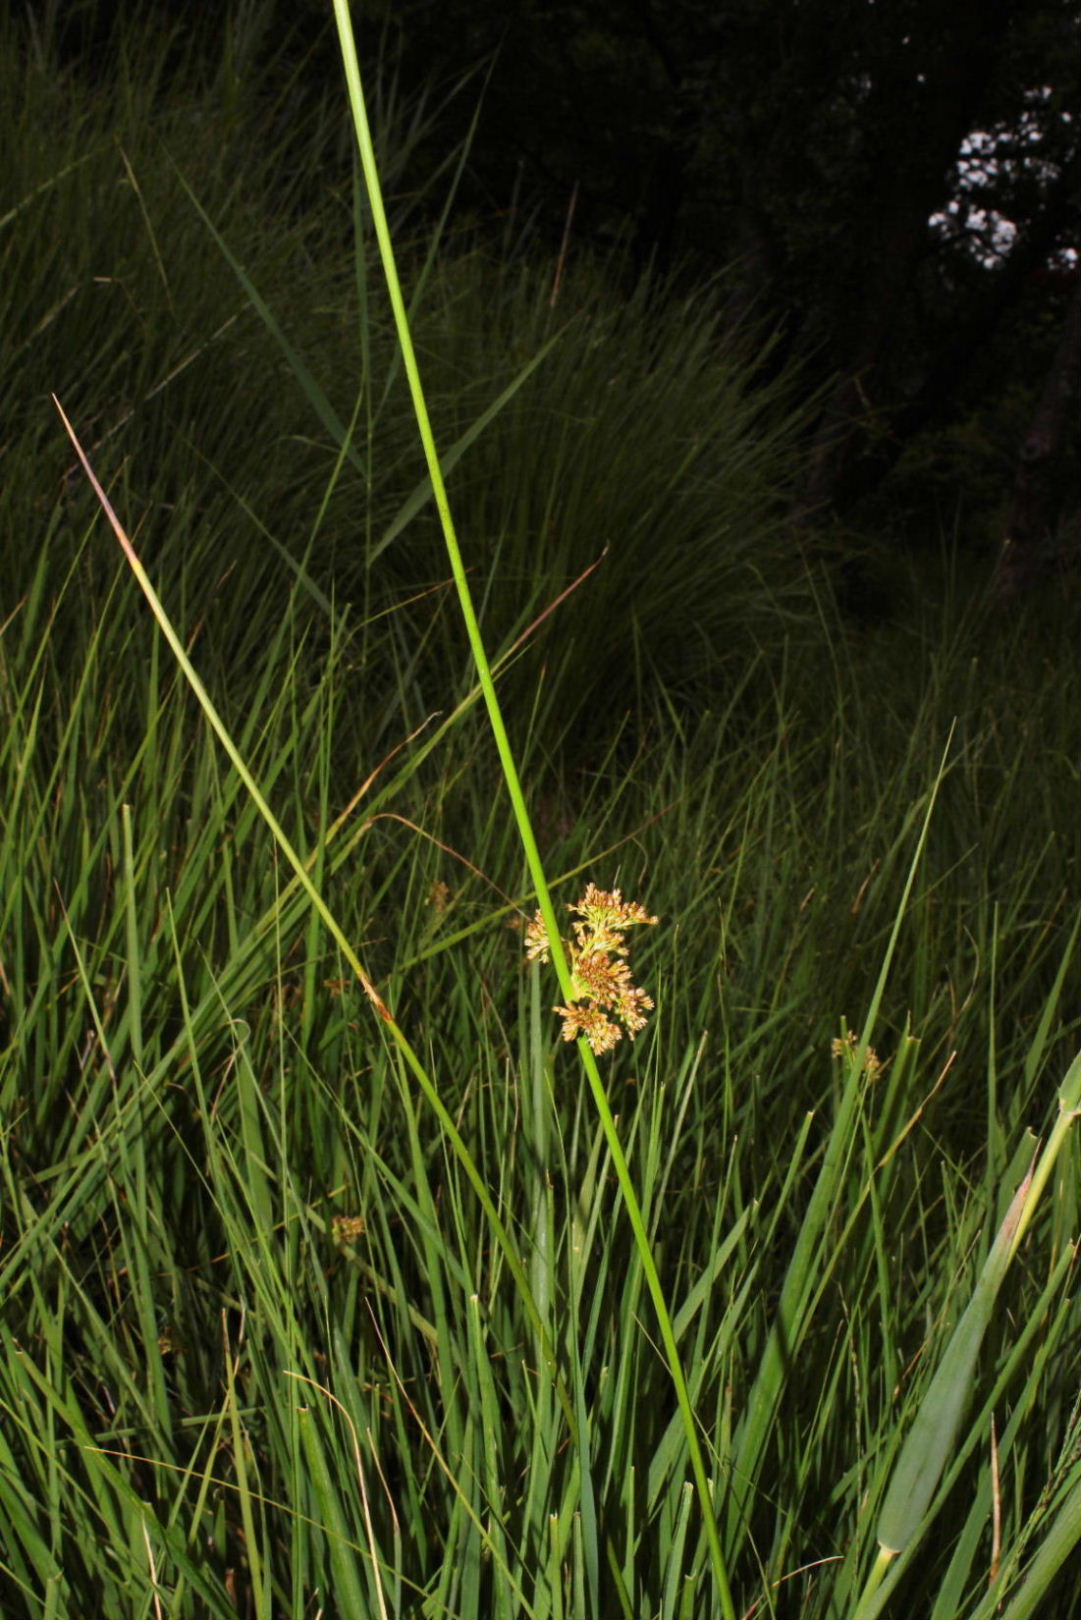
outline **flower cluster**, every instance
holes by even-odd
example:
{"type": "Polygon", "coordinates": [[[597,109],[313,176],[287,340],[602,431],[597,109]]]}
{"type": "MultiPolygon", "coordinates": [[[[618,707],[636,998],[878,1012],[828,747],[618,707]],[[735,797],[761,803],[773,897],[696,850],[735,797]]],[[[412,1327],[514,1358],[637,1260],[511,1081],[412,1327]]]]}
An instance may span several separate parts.
{"type": "Polygon", "coordinates": [[[336,1215],[332,1218],[331,1227],[332,1234],[336,1242],[345,1245],[353,1243],[367,1231],[366,1221],[363,1216],[336,1215]]]}
{"type": "MultiPolygon", "coordinates": [[[[831,1043],[831,1054],[836,1059],[846,1058],[850,1060],[855,1056],[859,1043],[859,1038],[854,1031],[848,1031],[843,1039],[834,1039],[831,1043]]],[[[882,1064],[873,1047],[868,1046],[865,1051],[862,1067],[862,1071],[871,1082],[875,1081],[881,1072],[882,1064]]]]}
{"type": "MultiPolygon", "coordinates": [[[[657,924],[658,918],[648,915],[641,905],[623,901],[619,890],[603,891],[590,882],[581,900],[568,908],[578,918],[573,922],[574,942],[567,945],[572,979],[571,1005],[553,1008],[563,1019],[563,1038],[569,1042],[583,1035],[596,1055],[610,1050],[626,1034],[631,1041],[646,1024],[646,1012],[655,1005],[647,993],[633,985],[624,940],[625,929],[638,924],[657,924]]],[[[547,961],[550,955],[550,944],[542,915],[538,910],[526,929],[527,959],[547,961]]]]}

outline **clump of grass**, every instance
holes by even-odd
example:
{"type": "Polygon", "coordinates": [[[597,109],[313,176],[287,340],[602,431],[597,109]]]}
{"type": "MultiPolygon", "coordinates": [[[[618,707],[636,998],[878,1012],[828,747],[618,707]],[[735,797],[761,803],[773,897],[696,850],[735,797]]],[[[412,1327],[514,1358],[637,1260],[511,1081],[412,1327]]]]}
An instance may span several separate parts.
{"type": "MultiPolygon", "coordinates": [[[[6,533],[48,540],[12,567],[0,641],[0,1288],[0,1606],[7,1615],[535,1615],[1020,1615],[1075,1608],[1079,1415],[1072,1401],[1078,1215],[1076,826],[1070,733],[1078,694],[1046,652],[1056,621],[997,630],[946,610],[853,642],[823,596],[818,629],[794,657],[774,630],[741,684],[722,671],[690,711],[664,681],[629,683],[631,725],[559,757],[560,697],[529,703],[499,674],[553,904],[597,892],[640,899],[634,975],[656,1004],[647,1027],[606,1057],[598,1099],[552,1015],[551,969],[523,963],[522,934],[538,900],[444,592],[399,602],[441,578],[432,552],[412,582],[403,556],[418,518],[377,556],[374,518],[351,601],[335,593],[336,505],[350,457],[327,427],[301,445],[315,373],[283,370],[252,319],[247,340],[276,380],[260,425],[228,383],[200,398],[199,444],[228,446],[231,494],[146,402],[125,424],[127,480],[107,441],[93,452],[208,700],[279,829],[273,833],[72,483],[56,488],[61,451],[28,413],[7,446],[6,533]],[[956,1419],[940,1460],[914,1450],[947,1384],[956,1419]],[[1011,1207],[1046,1131],[1040,1201],[1011,1207]],[[135,522],[160,455],[167,497],[135,522]],[[672,1342],[657,1341],[657,1288],[672,1342]]],[[[366,415],[377,384],[357,389],[371,501],[389,522],[424,490],[400,406],[366,415]]],[[[113,410],[128,388],[115,320],[108,368],[104,324],[81,376],[80,416],[113,410]]],[[[522,617],[492,608],[497,645],[527,626],[585,554],[574,551],[556,577],[522,563],[522,617]]],[[[247,270],[303,326],[288,252],[247,270]]],[[[460,458],[448,488],[524,407],[543,362],[460,458]]],[[[489,465],[489,499],[508,510],[530,466],[523,455],[489,465]]],[[[436,409],[479,423],[473,375],[436,409]]],[[[369,313],[371,374],[391,364],[387,325],[369,313]]],[[[470,266],[430,262],[428,288],[480,274],[470,266]]],[[[175,335],[166,305],[144,303],[164,354],[175,335]]],[[[253,249],[280,228],[252,206],[253,249]]],[[[542,655],[560,663],[559,617],[542,655]]],[[[590,1004],[568,977],[563,1008],[590,1004]]],[[[543,468],[522,499],[545,500],[543,468]]],[[[338,287],[348,263],[317,266],[338,287]]]]}

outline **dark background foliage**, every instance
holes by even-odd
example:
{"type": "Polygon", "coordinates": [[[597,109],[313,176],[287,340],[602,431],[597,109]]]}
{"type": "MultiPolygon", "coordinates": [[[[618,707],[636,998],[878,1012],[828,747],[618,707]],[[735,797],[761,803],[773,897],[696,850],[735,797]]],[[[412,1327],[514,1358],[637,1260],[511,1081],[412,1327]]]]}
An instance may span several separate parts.
{"type": "MultiPolygon", "coordinates": [[[[1077,453],[1069,426],[1079,364],[1078,70],[1081,11],[1075,0],[909,0],[884,6],[865,0],[528,0],[406,0],[357,8],[364,62],[405,106],[444,101],[403,184],[440,201],[422,182],[460,141],[470,142],[454,223],[499,231],[523,252],[624,243],[628,278],[648,270],[672,291],[725,271],[734,320],[749,315],[782,340],[770,348],[769,369],[795,361],[821,400],[807,430],[807,464],[793,514],[804,524],[839,523],[896,544],[938,543],[944,529],[998,558],[1003,589],[1011,591],[1077,552],[1077,453]]],[[[287,119],[339,95],[340,74],[328,5],[271,3],[235,9],[226,28],[241,69],[255,68],[287,119]]],[[[91,65],[109,59],[116,5],[35,6],[29,13],[59,32],[67,59],[91,65]]],[[[191,49],[195,12],[173,0],[141,8],[191,49]]],[[[200,11],[197,26],[217,62],[222,40],[200,11]]],[[[349,162],[342,150],[328,151],[329,166],[349,162]]]]}
{"type": "Polygon", "coordinates": [[[803,501],[808,511],[854,513],[894,470],[903,471],[909,515],[927,520],[949,487],[957,501],[957,429],[964,424],[972,453],[963,470],[981,539],[996,539],[1012,491],[1012,525],[1033,550],[1061,517],[1052,478],[1018,511],[1019,462],[1066,453],[1065,411],[1043,429],[1054,445],[1029,443],[1040,394],[1077,365],[1078,11],[1076,5],[970,0],[944,8],[934,0],[883,6],[863,0],[777,0],[773,3],[526,4],[512,9],[464,0],[434,5],[418,0],[399,9],[403,58],[413,76],[435,61],[452,70],[495,53],[474,160],[478,200],[502,207],[517,190],[536,202],[538,229],[553,236],[575,202],[573,231],[591,237],[629,233],[636,264],[653,264],[677,279],[730,265],[737,301],[783,331],[786,353],[801,357],[815,381],[832,383],[812,434],[803,501]],[[967,162],[965,142],[975,131],[984,137],[967,162]]]}

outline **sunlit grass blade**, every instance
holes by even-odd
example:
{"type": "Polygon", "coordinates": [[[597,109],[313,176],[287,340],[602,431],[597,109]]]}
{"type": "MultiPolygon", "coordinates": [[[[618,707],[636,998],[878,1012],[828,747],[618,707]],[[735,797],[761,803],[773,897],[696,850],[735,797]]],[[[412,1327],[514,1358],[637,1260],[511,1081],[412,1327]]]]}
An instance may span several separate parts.
{"type": "Polygon", "coordinates": [[[1018,1187],[993,1242],[970,1299],[951,1336],[895,1464],[879,1514],[876,1534],[881,1550],[855,1614],[860,1618],[878,1613],[873,1600],[892,1559],[909,1550],[920,1531],[948,1459],[954,1447],[965,1406],[971,1398],[973,1372],[1002,1284],[1072,1123],[1081,1113],[1081,1054],[1074,1061],[1059,1090],[1059,1113],[1049,1142],[1018,1187]]]}
{"type": "Polygon", "coordinates": [[[926,802],[921,828],[860,1036],[843,1060],[844,1086],[818,1177],[792,1251],[773,1327],[748,1400],[738,1443],[731,1463],[732,1481],[727,1526],[729,1546],[735,1549],[747,1533],[750,1507],[768,1438],[785,1384],[797,1369],[817,1273],[824,1264],[823,1232],[852,1173],[858,1117],[873,1075],[866,1058],[931,824],[936,801],[945,771],[945,755],[926,802]]]}
{"type": "MultiPolygon", "coordinates": [[[[427,1100],[439,1118],[491,1224],[542,1340],[548,1336],[541,1322],[520,1259],[476,1165],[427,1072],[362,966],[353,946],[313,882],[308,869],[271,810],[211,700],[144,569],[58,402],[56,404],[76,452],[170,649],[244,787],[308,897],[424,1093],[427,1100]]],[[[569,1402],[565,1409],[571,1422],[569,1402]]]]}

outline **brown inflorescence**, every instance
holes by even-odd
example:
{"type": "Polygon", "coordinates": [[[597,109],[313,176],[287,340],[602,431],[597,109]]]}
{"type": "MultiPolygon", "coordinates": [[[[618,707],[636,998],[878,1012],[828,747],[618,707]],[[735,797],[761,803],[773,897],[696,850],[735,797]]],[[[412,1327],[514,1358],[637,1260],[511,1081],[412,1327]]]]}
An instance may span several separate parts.
{"type": "MultiPolygon", "coordinates": [[[[563,1039],[570,1041],[583,1036],[597,1055],[610,1050],[626,1034],[631,1041],[647,1022],[646,1013],[655,1005],[647,993],[634,985],[626,958],[629,952],[623,938],[627,928],[640,924],[656,924],[658,920],[637,903],[623,901],[619,890],[603,891],[590,882],[581,900],[568,908],[577,917],[572,926],[575,940],[567,943],[573,990],[568,1004],[553,1008],[563,1019],[563,1039]]],[[[550,958],[550,944],[542,915],[538,910],[526,929],[527,959],[546,961],[550,958]]]]}

